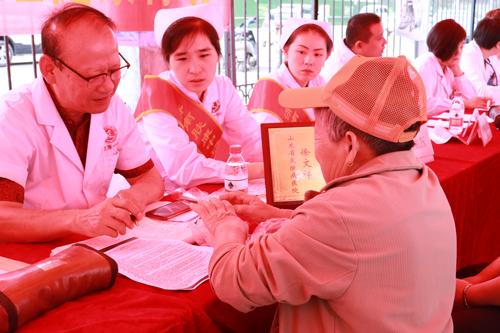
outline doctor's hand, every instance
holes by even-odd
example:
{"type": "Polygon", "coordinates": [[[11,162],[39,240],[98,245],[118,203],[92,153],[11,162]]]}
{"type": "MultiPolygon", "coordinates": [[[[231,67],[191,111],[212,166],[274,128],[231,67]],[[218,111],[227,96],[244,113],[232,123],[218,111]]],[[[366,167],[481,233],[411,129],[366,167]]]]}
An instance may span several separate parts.
{"type": "Polygon", "coordinates": [[[276,208],[265,203],[256,196],[247,194],[242,192],[233,192],[220,195],[220,199],[229,201],[233,206],[238,216],[239,216],[246,221],[252,223],[259,223],[272,218],[291,218],[292,210],[276,208]]]}
{"type": "Polygon", "coordinates": [[[481,97],[477,96],[472,98],[464,100],[464,104],[465,108],[469,109],[480,108],[487,108],[488,104],[488,102],[492,99],[488,97],[481,97]]]}
{"type": "Polygon", "coordinates": [[[255,179],[264,178],[264,167],[263,162],[249,162],[247,164],[249,179],[255,179]]]}
{"type": "Polygon", "coordinates": [[[133,228],[137,219],[142,218],[142,210],[132,201],[118,196],[113,198],[107,199],[100,203],[88,209],[78,211],[75,223],[72,226],[72,232],[91,237],[103,235],[114,237],[125,234],[127,228],[133,228]]]}

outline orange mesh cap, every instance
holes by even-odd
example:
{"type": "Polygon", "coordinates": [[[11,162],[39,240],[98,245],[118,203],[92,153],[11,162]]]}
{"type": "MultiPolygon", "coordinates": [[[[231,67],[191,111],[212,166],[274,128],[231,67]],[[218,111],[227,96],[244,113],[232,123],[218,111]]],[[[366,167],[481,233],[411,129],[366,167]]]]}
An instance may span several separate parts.
{"type": "Polygon", "coordinates": [[[417,122],[423,123],[427,121],[425,88],[419,75],[415,69],[403,55],[396,58],[384,57],[369,57],[355,56],[334,75],[324,87],[289,89],[282,92],[279,97],[279,101],[282,106],[290,108],[328,107],[340,118],[354,127],[364,132],[381,139],[392,142],[406,142],[412,140],[419,130],[405,132],[404,130],[417,122]]]}

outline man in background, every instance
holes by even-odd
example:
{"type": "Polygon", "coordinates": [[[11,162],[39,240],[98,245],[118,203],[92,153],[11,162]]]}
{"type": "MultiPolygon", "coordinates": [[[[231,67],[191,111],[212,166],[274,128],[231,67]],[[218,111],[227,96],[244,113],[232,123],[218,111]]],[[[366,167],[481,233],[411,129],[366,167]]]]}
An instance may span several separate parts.
{"type": "Polygon", "coordinates": [[[342,42],[335,44],[333,54],[326,62],[321,74],[324,78],[330,78],[353,57],[356,55],[361,55],[367,57],[378,57],[382,56],[387,41],[384,36],[384,29],[380,17],[373,13],[362,13],[353,16],[349,19],[346,30],[346,37],[342,42]]]}

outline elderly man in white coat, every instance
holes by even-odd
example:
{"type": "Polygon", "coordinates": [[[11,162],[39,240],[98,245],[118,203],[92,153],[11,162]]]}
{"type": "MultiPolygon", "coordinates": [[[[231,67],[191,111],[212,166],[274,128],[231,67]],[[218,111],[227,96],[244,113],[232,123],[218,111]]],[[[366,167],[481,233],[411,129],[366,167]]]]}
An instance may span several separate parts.
{"type": "Polygon", "coordinates": [[[69,4],[54,12],[42,26],[42,42],[44,54],[40,60],[40,69],[43,77],[36,80],[30,85],[9,93],[0,100],[0,199],[0,240],[26,242],[52,240],[72,234],[88,236],[125,234],[127,228],[133,228],[136,220],[142,218],[146,204],[161,197],[163,190],[161,178],[147,154],[134,120],[129,111],[118,97],[114,95],[123,71],[130,66],[118,52],[114,31],[114,22],[98,11],[85,5],[69,4]],[[131,185],[130,189],[120,191],[115,197],[107,199],[106,194],[114,171],[123,174],[131,185]]]}

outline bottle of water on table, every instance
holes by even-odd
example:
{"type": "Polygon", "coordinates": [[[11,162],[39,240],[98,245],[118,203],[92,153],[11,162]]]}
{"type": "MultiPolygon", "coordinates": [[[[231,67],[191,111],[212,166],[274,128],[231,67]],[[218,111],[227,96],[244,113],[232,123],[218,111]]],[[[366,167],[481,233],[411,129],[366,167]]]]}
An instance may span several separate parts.
{"type": "Polygon", "coordinates": [[[462,98],[456,95],[453,100],[450,110],[449,127],[449,132],[454,135],[458,135],[462,132],[463,128],[464,108],[464,102],[462,98]]]}
{"type": "Polygon", "coordinates": [[[245,162],[241,153],[241,145],[230,145],[230,155],[225,166],[224,173],[224,185],[226,191],[241,191],[246,192],[248,189],[248,170],[246,162],[245,162]]]}

